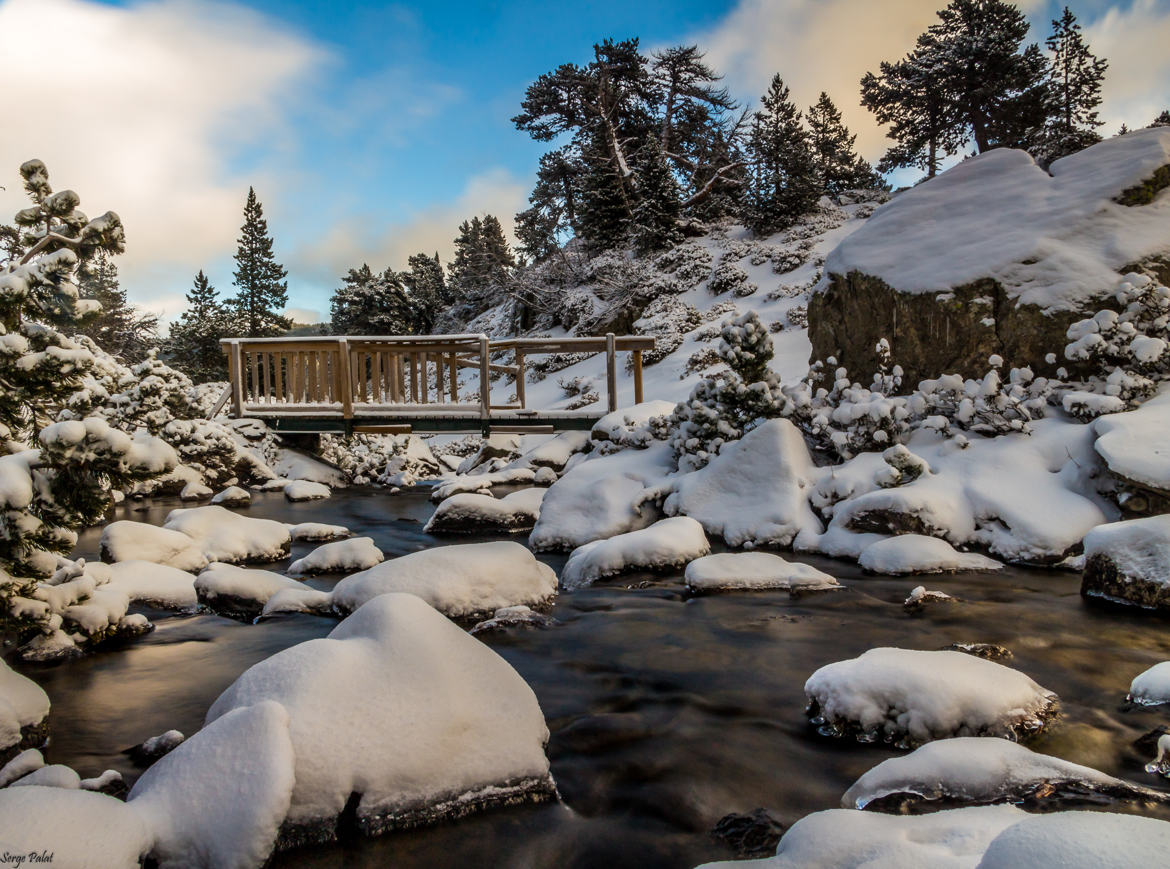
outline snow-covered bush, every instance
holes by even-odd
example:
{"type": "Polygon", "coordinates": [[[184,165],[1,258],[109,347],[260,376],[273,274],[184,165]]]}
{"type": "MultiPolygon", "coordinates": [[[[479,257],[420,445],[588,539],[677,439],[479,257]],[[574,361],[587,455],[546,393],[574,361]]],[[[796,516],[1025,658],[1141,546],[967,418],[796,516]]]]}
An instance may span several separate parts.
{"type": "Polygon", "coordinates": [[[704,466],[726,442],[738,439],[765,419],[785,415],[789,410],[789,401],[782,393],[778,376],[767,367],[773,351],[767,330],[753,311],[724,322],[719,356],[731,368],[697,383],[689,398],[677,406],[671,419],[673,434],[670,440],[681,470],[694,470],[704,466]]]}
{"type": "MultiPolygon", "coordinates": [[[[702,316],[695,307],[670,296],[660,296],[648,305],[634,325],[634,332],[643,335],[652,336],[656,339],[654,349],[643,352],[643,363],[647,365],[654,364],[676,350],[683,342],[686,334],[703,323],[702,316]]],[[[632,367],[632,361],[627,361],[627,368],[632,367]]]]}
{"type": "Polygon", "coordinates": [[[1070,326],[1067,333],[1070,342],[1065,348],[1065,357],[1071,361],[1090,364],[1094,369],[1083,390],[1071,391],[1063,396],[1064,409],[1082,419],[1091,419],[1102,414],[1129,409],[1154,393],[1158,381],[1170,378],[1170,290],[1145,275],[1130,273],[1115,295],[1120,310],[1105,309],[1070,326]]]}
{"type": "Polygon", "coordinates": [[[691,242],[678,245],[661,254],[654,262],[655,269],[671,275],[680,283],[682,289],[693,289],[710,275],[712,258],[711,253],[700,244],[691,242]]]}
{"type": "Polygon", "coordinates": [[[1051,384],[1046,378],[1035,378],[1030,368],[1012,368],[1005,382],[999,373],[1003,361],[997,356],[992,356],[990,362],[992,367],[982,379],[966,379],[954,374],[920,382],[918,388],[909,399],[910,409],[923,426],[946,433],[956,428],[987,435],[1030,431],[1029,423],[1045,415],[1051,384]]]}
{"type": "Polygon", "coordinates": [[[753,294],[759,288],[749,281],[747,273],[735,263],[723,263],[713,271],[707,285],[709,291],[716,296],[730,291],[737,296],[747,296],[753,294]]]}

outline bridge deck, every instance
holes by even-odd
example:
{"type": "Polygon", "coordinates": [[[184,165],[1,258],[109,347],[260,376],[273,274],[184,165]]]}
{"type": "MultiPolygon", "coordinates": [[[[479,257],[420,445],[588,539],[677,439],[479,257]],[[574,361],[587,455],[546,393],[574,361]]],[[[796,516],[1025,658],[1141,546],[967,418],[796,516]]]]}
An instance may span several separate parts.
{"type": "Polygon", "coordinates": [[[654,348],[653,337],[607,335],[603,337],[492,340],[482,335],[226,339],[222,343],[229,360],[229,388],[220,406],[230,399],[233,416],[258,419],[284,433],[541,432],[589,429],[604,413],[618,408],[616,353],[631,352],[634,402],[642,402],[642,352],[654,348]],[[529,409],[526,405],[526,359],[532,355],[605,352],[607,359],[607,409],[574,411],[529,409]],[[509,379],[516,398],[506,405],[491,405],[492,377],[509,379]],[[474,369],[474,377],[460,378],[460,372],[474,369]],[[492,358],[512,357],[509,365],[492,358]]]}

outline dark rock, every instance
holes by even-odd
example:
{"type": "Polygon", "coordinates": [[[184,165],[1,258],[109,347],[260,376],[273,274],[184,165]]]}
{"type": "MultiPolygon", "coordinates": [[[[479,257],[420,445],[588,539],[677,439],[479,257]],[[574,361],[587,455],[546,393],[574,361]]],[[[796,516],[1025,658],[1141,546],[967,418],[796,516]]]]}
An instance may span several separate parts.
{"type": "Polygon", "coordinates": [[[1170,584],[1137,576],[1130,576],[1121,571],[1113,560],[1105,553],[1094,553],[1087,558],[1082,579],[1081,594],[1087,598],[1104,600],[1108,602],[1170,612],[1170,584]]]}
{"type": "Polygon", "coordinates": [[[984,805],[1011,804],[1027,811],[1040,813],[1081,809],[1109,810],[1124,803],[1158,804],[1170,804],[1170,794],[1128,783],[1104,784],[1075,780],[1045,780],[1005,787],[990,799],[972,799],[957,793],[946,793],[929,797],[913,792],[890,793],[869,801],[863,810],[892,814],[925,814],[945,810],[984,805]]]}
{"type": "Polygon", "coordinates": [[[1146,757],[1152,756],[1156,754],[1158,741],[1160,737],[1170,732],[1170,726],[1164,725],[1159,725],[1152,730],[1144,734],[1132,743],[1133,747],[1141,756],[1146,757]]]}
{"type": "Polygon", "coordinates": [[[184,735],[176,730],[171,730],[162,734],[152,737],[137,745],[123,751],[137,766],[149,766],[179,746],[185,739],[184,735]]]}
{"type": "Polygon", "coordinates": [[[878,508],[867,510],[860,510],[851,515],[847,523],[848,529],[858,533],[875,533],[889,535],[917,534],[915,535],[943,537],[946,529],[933,525],[917,513],[900,511],[886,508],[878,508]]]}
{"type": "Polygon", "coordinates": [[[39,722],[21,727],[20,740],[6,747],[0,747],[0,768],[22,751],[31,748],[40,748],[47,743],[49,734],[49,720],[47,716],[39,722]]]}
{"type": "Polygon", "coordinates": [[[738,857],[745,858],[763,857],[773,855],[785,830],[784,825],[763,808],[758,808],[747,814],[729,813],[717,822],[711,833],[712,837],[733,849],[738,857]]]}

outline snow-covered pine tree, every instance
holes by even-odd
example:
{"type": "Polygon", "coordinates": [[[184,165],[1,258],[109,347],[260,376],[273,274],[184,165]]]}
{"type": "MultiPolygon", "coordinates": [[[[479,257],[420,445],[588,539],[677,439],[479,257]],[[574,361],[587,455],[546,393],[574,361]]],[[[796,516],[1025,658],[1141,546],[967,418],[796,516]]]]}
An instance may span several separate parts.
{"type": "Polygon", "coordinates": [[[120,287],[117,269],[110,255],[103,250],[98,250],[90,260],[79,267],[79,291],[82,298],[95,301],[101,306],[100,311],[83,318],[73,326],[73,331],[90,337],[98,346],[129,365],[141,361],[158,342],[159,316],[141,310],[129,303],[125,290],[120,287]]]}
{"type": "Polygon", "coordinates": [[[848,190],[879,188],[883,183],[870,164],[857,154],[854,148],[856,137],[845,126],[840,112],[826,93],[822,91],[817,103],[809,109],[807,116],[812,151],[814,172],[822,192],[834,196],[848,190]]]}
{"type": "Polygon", "coordinates": [[[1101,102],[1101,88],[1108,63],[1092,54],[1083,38],[1078,20],[1067,6],[1061,17],[1052,21],[1053,30],[1046,43],[1051,56],[1048,80],[1048,119],[1035,137],[1032,150],[1044,165],[1101,141],[1101,135],[1096,131],[1103,123],[1098,117],[1097,108],[1101,102]]]}
{"type": "Polygon", "coordinates": [[[436,320],[443,308],[451,301],[445,281],[443,269],[437,253],[432,257],[421,252],[408,257],[409,271],[402,273],[400,277],[408,290],[414,313],[413,331],[420,334],[429,334],[433,331],[436,320]]]}
{"type": "Polygon", "coordinates": [[[372,272],[367,263],[359,269],[351,269],[343,279],[343,286],[335,292],[331,304],[331,328],[335,335],[399,335],[411,333],[416,315],[398,274],[389,268],[380,275],[372,272]]]}
{"type": "Polygon", "coordinates": [[[291,328],[291,321],[281,314],[287,303],[287,272],[275,259],[272,238],[269,234],[261,203],[257,199],[254,189],[250,186],[244,212],[244,218],[235,258],[237,266],[233,277],[238,293],[230,302],[236,313],[242,333],[247,337],[268,337],[277,335],[291,328]]]}
{"type": "Polygon", "coordinates": [[[1170,109],[1162,111],[1149,126],[1151,127],[1170,126],[1170,109]]]}
{"type": "Polygon", "coordinates": [[[994,147],[1016,147],[1025,143],[1029,133],[1041,125],[1045,116],[1047,92],[1047,63],[1037,44],[1023,46],[1030,27],[1023,13],[1015,6],[1002,0],[951,0],[947,7],[938,12],[939,22],[929,27],[919,42],[918,48],[952,109],[954,121],[963,125],[980,154],[994,147]]]}
{"type": "Polygon", "coordinates": [[[579,180],[583,170],[582,162],[570,145],[547,153],[540,158],[536,184],[529,198],[530,207],[515,216],[515,231],[520,250],[536,263],[558,251],[561,235],[577,230],[577,213],[579,193],[579,180]]]}
{"type": "Polygon", "coordinates": [[[57,553],[67,553],[76,542],[76,530],[96,521],[111,504],[111,489],[173,469],[177,457],[169,447],[144,433],[132,438],[96,418],[49,424],[83,382],[96,362],[88,347],[67,338],[44,322],[48,318],[69,320],[78,316],[77,268],[101,251],[112,254],[123,251],[125,240],[121,219],[112,211],[91,219],[79,210],[80,198],[70,189],[53,193],[44,163],[32,159],[19,168],[33,205],[17,213],[16,224],[22,229],[20,257],[0,264],[0,431],[5,455],[0,456],[0,477],[5,481],[0,498],[0,632],[11,630],[21,636],[39,628],[50,629],[50,607],[29,599],[38,579],[55,571],[57,553]]]}
{"type": "Polygon", "coordinates": [[[636,250],[642,254],[664,249],[682,240],[678,225],[681,209],[678,194],[678,187],[658,141],[652,137],[644,143],[638,154],[636,171],[638,180],[637,194],[638,200],[631,223],[631,236],[636,250]]]}
{"type": "Polygon", "coordinates": [[[484,216],[482,223],[482,231],[484,270],[484,279],[487,285],[500,287],[505,284],[511,272],[516,266],[516,261],[506,237],[501,223],[497,217],[489,213],[484,216]]]}
{"type": "Polygon", "coordinates": [[[761,101],[763,108],[755,113],[749,135],[748,153],[750,161],[749,182],[745,207],[747,222],[757,234],[766,234],[788,226],[813,208],[820,195],[815,174],[812,150],[808,134],[801,122],[801,114],[791,99],[789,91],[780,76],[776,74],[761,101]]]}
{"type": "Polygon", "coordinates": [[[220,340],[233,332],[233,319],[225,305],[220,302],[217,292],[201,269],[194,280],[193,286],[186,294],[186,306],[178,320],[172,323],[164,351],[168,362],[189,376],[197,383],[225,380],[227,376],[226,355],[222,352],[220,340]]]}

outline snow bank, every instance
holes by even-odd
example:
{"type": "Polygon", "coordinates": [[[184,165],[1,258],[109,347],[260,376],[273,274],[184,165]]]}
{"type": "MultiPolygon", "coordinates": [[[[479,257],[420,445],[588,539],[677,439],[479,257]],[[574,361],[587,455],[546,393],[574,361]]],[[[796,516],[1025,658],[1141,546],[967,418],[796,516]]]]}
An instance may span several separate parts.
{"type": "Polygon", "coordinates": [[[181,532],[196,542],[208,562],[246,563],[275,561],[287,556],[292,541],[288,526],[281,522],[242,516],[219,506],[200,507],[177,509],[170,512],[164,524],[164,529],[181,532]]]}
{"type": "MultiPolygon", "coordinates": [[[[701,869],[861,869],[974,869],[991,840],[1028,815],[1011,805],[957,809],[924,815],[897,816],[843,809],[820,811],[802,818],[783,835],[775,856],[759,860],[706,863],[701,869]]],[[[1029,865],[1049,865],[1035,862],[1019,864],[1016,868],[1029,865]]]]}
{"type": "Polygon", "coordinates": [[[371,537],[360,537],[328,543],[318,547],[304,557],[293,562],[287,571],[292,575],[308,575],[363,570],[373,567],[384,560],[384,554],[376,547],[371,537]]]}
{"type": "Polygon", "coordinates": [[[1153,867],[1165,864],[1170,848],[1170,823],[1152,818],[1090,811],[1079,811],[1029,816],[1004,831],[991,842],[976,869],[1017,869],[1034,866],[1050,866],[1068,869],[1130,869],[1141,866],[1153,867]]]}
{"type": "Polygon", "coordinates": [[[109,578],[107,587],[125,594],[132,601],[140,602],[162,609],[185,610],[194,609],[198,603],[194,585],[194,577],[188,572],[175,567],[139,560],[128,560],[109,565],[97,564],[86,565],[86,572],[92,575],[101,575],[109,578]]]}
{"type": "Polygon", "coordinates": [[[305,838],[333,837],[336,820],[352,794],[358,794],[357,824],[367,834],[464,813],[480,807],[550,795],[554,788],[543,748],[549,735],[535,694],[507,662],[411,594],[383,594],[360,608],[325,637],[296,645],[250,667],[213,704],[207,715],[209,726],[238,709],[272,699],[287,709],[296,772],[287,822],[305,838]]]}
{"type": "Polygon", "coordinates": [[[1150,608],[1170,609],[1170,514],[1106,524],[1093,529],[1084,539],[1085,565],[1082,582],[1082,594],[1150,608]]]}
{"type": "Polygon", "coordinates": [[[1164,391],[1132,411],[1099,416],[1091,425],[1098,436],[1094,446],[1112,472],[1134,482],[1165,491],[1170,490],[1170,440],[1166,437],[1170,428],[1170,391],[1164,391]]]}
{"type": "Polygon", "coordinates": [[[379,565],[341,580],[333,590],[334,605],[341,612],[351,612],[373,598],[389,592],[405,592],[419,597],[450,618],[468,619],[490,614],[503,607],[523,604],[534,608],[548,604],[556,594],[557,580],[553,570],[535,559],[530,551],[518,543],[503,541],[431,548],[386,561],[379,565]]]}
{"type": "Polygon", "coordinates": [[[251,867],[263,865],[273,849],[281,822],[288,812],[294,784],[294,752],[289,730],[289,715],[281,704],[257,698],[256,702],[220,713],[196,734],[147,769],[131,790],[126,805],[146,823],[153,836],[152,856],[164,867],[251,867]]]}
{"type": "Polygon", "coordinates": [[[0,657],[0,758],[9,749],[20,745],[49,715],[50,705],[48,696],[36,683],[12,669],[0,657]]]}
{"type": "Polygon", "coordinates": [[[591,584],[598,579],[636,570],[650,570],[657,571],[680,567],[689,561],[706,555],[711,549],[700,523],[688,517],[674,517],[661,520],[646,528],[591,542],[579,547],[572,552],[562,572],[561,583],[565,589],[577,589],[591,584]]]}
{"type": "Polygon", "coordinates": [[[295,480],[283,486],[283,493],[286,499],[292,502],[298,502],[331,498],[331,491],[329,487],[320,483],[303,480],[295,480]]]}
{"type": "Polygon", "coordinates": [[[546,489],[530,488],[511,493],[499,499],[487,494],[470,493],[456,494],[442,501],[424,528],[424,532],[455,533],[471,533],[496,531],[519,532],[531,529],[538,519],[546,489]]]}
{"type": "Polygon", "coordinates": [[[710,554],[693,561],[686,566],[685,581],[688,589],[695,593],[706,593],[730,591],[747,591],[777,589],[798,591],[835,589],[841,587],[835,578],[806,564],[790,562],[775,554],[762,552],[710,554]]]}
{"type": "Polygon", "coordinates": [[[703,469],[680,477],[663,508],[670,515],[686,515],[698,520],[709,534],[720,536],[733,547],[762,545],[786,547],[802,532],[819,533],[821,526],[809,504],[809,495],[816,472],[802,435],[789,420],[775,419],[765,422],[738,441],[725,445],[717,456],[703,469]]]}
{"type": "Polygon", "coordinates": [[[201,549],[192,538],[179,531],[128,520],[120,520],[109,524],[103,529],[100,540],[100,549],[103,560],[115,562],[130,561],[144,561],[169,566],[186,571],[197,571],[206,566],[207,560],[201,549]]]}
{"type": "Polygon", "coordinates": [[[1150,178],[1160,167],[1170,164],[1170,129],[1162,127],[1115,137],[1052,164],[1049,175],[1024,151],[997,149],[964,161],[939,176],[892,199],[827,256],[824,273],[842,275],[855,271],[874,276],[904,293],[927,293],[958,287],[984,277],[996,280],[1018,301],[1048,309],[1072,309],[1113,289],[1121,281],[1121,270],[1166,250],[1165,230],[1170,201],[1164,196],[1143,207],[1127,207],[1113,201],[1121,192],[1150,178]]]}
{"type": "MultiPolygon", "coordinates": [[[[916,803],[944,800],[946,805],[1019,802],[1037,790],[1071,784],[1090,790],[1136,790],[1133,786],[1091,768],[1035,752],[1009,740],[984,737],[961,737],[930,742],[905,755],[886,760],[864,774],[842,796],[842,807],[862,809],[887,797],[914,798],[918,812],[924,807],[916,803]]],[[[899,811],[902,802],[881,807],[885,811],[899,811]]]]}
{"type": "Polygon", "coordinates": [[[242,568],[228,563],[214,562],[196,577],[194,587],[199,600],[215,612],[237,618],[250,619],[259,613],[269,598],[282,589],[300,589],[306,587],[298,581],[270,571],[242,568]]]}
{"type": "Polygon", "coordinates": [[[98,793],[83,790],[33,786],[0,789],[0,852],[23,856],[51,852],[51,865],[71,869],[104,869],[137,867],[150,846],[151,834],[141,817],[120,800],[98,793]]]}
{"type": "Polygon", "coordinates": [[[1170,702],[1170,661],[1164,661],[1144,671],[1132,680],[1129,692],[1129,699],[1133,702],[1143,705],[1158,705],[1170,702]]]}
{"type": "Polygon", "coordinates": [[[862,551],[858,560],[861,567],[868,572],[880,574],[893,575],[950,572],[970,570],[975,571],[997,570],[1003,567],[1002,563],[978,554],[957,552],[946,540],[914,534],[906,534],[871,543],[862,551]]]}
{"type": "Polygon", "coordinates": [[[572,549],[594,540],[604,539],[651,524],[659,515],[654,503],[666,494],[667,476],[673,471],[674,458],[669,444],[656,442],[645,450],[629,449],[605,456],[592,456],[577,464],[547,490],[541,509],[541,514],[530,536],[530,544],[536,551],[572,549]]]}
{"type": "Polygon", "coordinates": [[[810,702],[808,713],[824,735],[841,736],[851,732],[862,741],[897,741],[899,745],[917,745],[934,739],[973,735],[999,735],[1019,737],[1039,732],[1056,713],[1056,696],[1022,673],[1006,666],[956,651],[919,651],[896,648],[873,648],[858,657],[820,667],[807,681],[804,688],[810,702]]]}
{"type": "Polygon", "coordinates": [[[672,415],[675,408],[675,402],[661,400],[651,400],[609,413],[601,418],[592,428],[590,436],[593,441],[608,442],[624,446],[645,446],[650,440],[648,425],[652,418],[672,415]]]}

